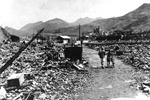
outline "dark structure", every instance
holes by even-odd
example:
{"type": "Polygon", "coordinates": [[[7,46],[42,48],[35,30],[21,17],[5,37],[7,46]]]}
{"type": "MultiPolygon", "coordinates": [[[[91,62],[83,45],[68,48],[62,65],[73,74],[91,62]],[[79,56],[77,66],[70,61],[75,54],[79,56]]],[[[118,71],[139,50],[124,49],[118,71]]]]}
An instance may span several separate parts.
{"type": "Polygon", "coordinates": [[[66,48],[65,48],[64,52],[65,54],[65,58],[69,58],[71,61],[75,61],[79,59],[81,62],[82,58],[82,47],[68,47],[66,48]]]}
{"type": "Polygon", "coordinates": [[[18,42],[20,41],[20,38],[18,36],[10,34],[7,30],[1,27],[0,26],[0,30],[1,36],[0,34],[1,41],[5,41],[18,42]]]}
{"type": "Polygon", "coordinates": [[[19,42],[20,40],[20,38],[18,36],[12,35],[11,34],[10,39],[12,42],[19,42]]]}

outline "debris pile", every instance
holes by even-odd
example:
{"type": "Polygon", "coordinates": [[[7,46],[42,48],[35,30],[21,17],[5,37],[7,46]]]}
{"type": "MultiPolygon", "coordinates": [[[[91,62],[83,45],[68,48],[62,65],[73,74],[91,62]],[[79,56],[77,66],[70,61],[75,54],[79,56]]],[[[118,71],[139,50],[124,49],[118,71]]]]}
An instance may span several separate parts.
{"type": "MultiPolygon", "coordinates": [[[[77,66],[81,68],[86,69],[87,67],[87,63],[86,61],[80,62],[75,62],[71,61],[68,59],[64,58],[63,53],[63,49],[65,49],[61,46],[57,46],[55,45],[51,47],[49,47],[45,44],[41,44],[43,45],[37,43],[36,46],[30,46],[22,52],[20,56],[0,75],[0,87],[1,87],[0,91],[4,91],[4,95],[0,95],[0,98],[4,98],[8,100],[68,100],[79,97],[78,96],[80,92],[81,93],[86,86],[87,82],[88,84],[88,79],[90,76],[88,72],[84,73],[83,70],[78,70],[77,66]],[[22,81],[19,76],[11,78],[13,74],[17,74],[20,73],[24,76],[24,80],[22,81]],[[15,86],[17,85],[12,83],[17,82],[19,81],[17,80],[21,80],[20,85],[21,86],[15,86]],[[10,82],[13,80],[10,80],[14,78],[14,82],[10,82]]],[[[20,47],[20,44],[14,43],[10,43],[12,44],[4,44],[4,45],[0,47],[1,52],[0,53],[0,59],[1,66],[6,63],[6,61],[18,51],[20,47]]]]}
{"type": "Polygon", "coordinates": [[[132,65],[135,69],[139,71],[140,70],[144,71],[148,71],[150,70],[150,66],[149,62],[150,60],[150,56],[149,49],[150,51],[149,45],[145,45],[141,44],[142,45],[135,45],[131,47],[130,44],[128,47],[128,45],[125,47],[129,48],[124,50],[129,52],[125,53],[123,53],[125,54],[117,58],[123,59],[122,60],[127,64],[132,65]]]}

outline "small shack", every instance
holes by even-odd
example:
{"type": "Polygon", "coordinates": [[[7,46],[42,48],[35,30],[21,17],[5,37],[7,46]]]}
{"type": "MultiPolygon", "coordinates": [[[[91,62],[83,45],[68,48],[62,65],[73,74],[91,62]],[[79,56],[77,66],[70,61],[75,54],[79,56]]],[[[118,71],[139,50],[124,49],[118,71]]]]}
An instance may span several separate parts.
{"type": "Polygon", "coordinates": [[[67,36],[58,36],[57,38],[56,36],[57,43],[61,43],[66,44],[70,42],[71,37],[67,36]]]}

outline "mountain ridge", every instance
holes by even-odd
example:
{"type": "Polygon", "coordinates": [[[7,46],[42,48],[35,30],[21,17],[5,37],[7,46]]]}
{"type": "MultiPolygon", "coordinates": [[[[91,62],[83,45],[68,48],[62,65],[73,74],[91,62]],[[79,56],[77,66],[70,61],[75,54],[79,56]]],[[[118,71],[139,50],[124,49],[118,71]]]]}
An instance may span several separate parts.
{"type": "Polygon", "coordinates": [[[103,19],[104,18],[97,19],[86,17],[77,19],[74,23],[75,24],[71,23],[71,24],[59,18],[52,19],[45,22],[40,21],[35,23],[31,23],[26,25],[19,30],[24,31],[31,31],[31,32],[35,31],[35,32],[39,29],[43,28],[44,26],[44,32],[47,33],[61,33],[66,34],[64,33],[73,34],[78,32],[78,26],[80,23],[81,27],[81,31],[84,32],[92,32],[94,28],[100,26],[101,30],[107,31],[112,30],[132,30],[137,32],[149,30],[150,28],[150,5],[149,3],[145,3],[143,4],[134,10],[129,12],[129,13],[123,15],[118,17],[107,18],[103,19]]]}
{"type": "Polygon", "coordinates": [[[89,24],[92,24],[90,25],[94,24],[100,26],[102,26],[100,27],[104,30],[119,29],[124,29],[128,30],[129,29],[133,29],[133,30],[138,26],[144,24],[150,24],[150,21],[148,21],[150,17],[149,18],[150,14],[150,4],[145,3],[145,4],[142,5],[136,9],[124,15],[119,17],[115,17],[102,20],[97,20],[89,24]],[[146,21],[147,19],[147,22],[143,23],[142,22],[142,21],[146,21]],[[135,26],[136,22],[138,22],[137,24],[139,25],[135,26]],[[130,27],[127,28],[127,26],[129,26],[130,24],[130,27]],[[133,23],[134,25],[132,28],[133,23]],[[139,23],[140,22],[142,23],[139,23]]]}

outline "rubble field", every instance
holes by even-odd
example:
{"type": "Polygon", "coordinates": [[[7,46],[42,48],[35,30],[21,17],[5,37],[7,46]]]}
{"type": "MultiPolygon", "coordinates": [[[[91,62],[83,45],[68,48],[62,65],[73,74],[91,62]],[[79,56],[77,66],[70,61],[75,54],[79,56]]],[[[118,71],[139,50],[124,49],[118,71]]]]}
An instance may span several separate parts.
{"type": "MultiPolygon", "coordinates": [[[[132,74],[132,82],[128,82],[131,80],[124,80],[129,83],[129,87],[139,90],[148,95],[150,94],[150,76],[149,72],[150,70],[149,63],[150,59],[150,55],[149,51],[150,47],[148,44],[128,45],[119,45],[119,51],[123,51],[123,55],[116,55],[116,58],[121,60],[124,65],[131,66],[134,70],[133,72],[127,67],[124,72],[124,69],[115,69],[117,74],[114,74],[113,69],[105,69],[109,71],[107,72],[112,74],[105,75],[107,71],[100,69],[95,69],[93,73],[92,67],[83,57],[83,61],[79,62],[79,61],[75,62],[65,58],[64,55],[64,47],[59,44],[53,44],[52,46],[48,46],[47,43],[33,43],[24,50],[21,54],[0,76],[0,84],[1,88],[0,91],[4,94],[1,96],[0,94],[0,99],[2,98],[5,100],[81,100],[83,93],[88,91],[89,87],[96,88],[97,85],[92,84],[96,79],[96,84],[100,84],[105,85],[108,84],[107,86],[97,87],[102,91],[99,93],[105,93],[104,89],[113,88],[116,86],[114,81],[114,84],[110,85],[108,83],[112,81],[107,79],[107,78],[115,80],[111,77],[119,77],[116,79],[123,78],[128,71],[132,74]],[[24,79],[23,83],[18,86],[9,86],[8,79],[13,75],[18,73],[22,73],[24,75],[24,79]],[[120,70],[124,75],[118,76],[120,70]],[[99,80],[97,75],[101,75],[99,80]],[[101,84],[99,81],[105,82],[101,84]]],[[[10,43],[1,45],[0,50],[0,68],[20,49],[21,45],[20,43],[10,43]]],[[[115,45],[105,46],[103,47],[107,50],[113,48],[115,45]]],[[[98,50],[98,47],[93,45],[93,46],[88,47],[93,49],[98,50]]],[[[123,92],[118,91],[116,95],[120,94],[123,92]]],[[[101,97],[102,100],[107,98],[101,97]]],[[[98,96],[100,94],[95,94],[98,96]]]]}
{"type": "MultiPolygon", "coordinates": [[[[59,54],[63,52],[63,47],[58,45],[59,46],[53,46],[49,47],[45,44],[36,44],[36,46],[31,45],[21,53],[21,54],[0,76],[0,81],[1,91],[5,93],[4,95],[0,96],[7,100],[72,100],[77,99],[80,94],[86,87],[88,82],[90,78],[90,72],[89,74],[87,70],[78,70],[72,65],[76,63],[77,62],[74,62],[70,61],[59,54]],[[13,86],[13,87],[8,85],[8,78],[12,75],[17,73],[23,73],[24,77],[24,82],[20,85],[22,86],[13,86]]],[[[0,48],[0,66],[2,67],[9,59],[11,57],[18,51],[20,47],[20,43],[12,43],[8,44],[3,44],[0,48]]],[[[85,66],[81,61],[80,65],[85,68],[89,68],[88,67],[87,63],[85,66]]]]}

